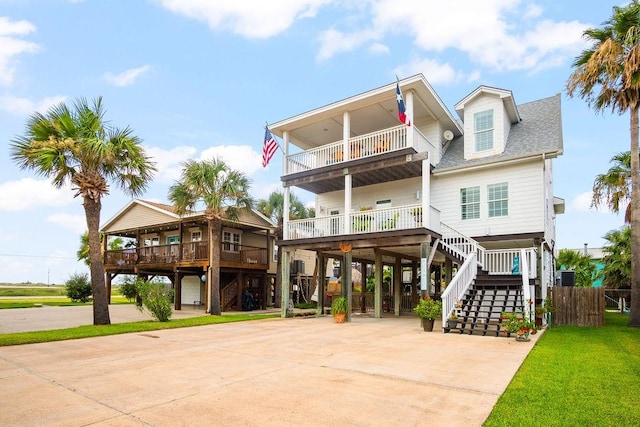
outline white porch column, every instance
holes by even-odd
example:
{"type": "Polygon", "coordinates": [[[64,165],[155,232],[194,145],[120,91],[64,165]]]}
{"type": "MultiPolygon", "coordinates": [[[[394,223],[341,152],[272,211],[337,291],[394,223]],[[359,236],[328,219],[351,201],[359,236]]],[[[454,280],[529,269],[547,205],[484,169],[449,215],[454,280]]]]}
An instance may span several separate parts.
{"type": "Polygon", "coordinates": [[[406,111],[405,113],[409,119],[411,124],[412,125],[406,128],[407,135],[406,147],[414,147],[414,134],[413,129],[415,125],[414,121],[413,98],[413,91],[409,90],[404,96],[405,106],[406,111]]]}
{"type": "MultiPolygon", "coordinates": [[[[345,172],[345,179],[344,218],[343,234],[350,234],[350,227],[351,229],[349,218],[351,207],[352,176],[345,172]]],[[[343,112],[343,151],[345,160],[350,160],[350,155],[349,141],[350,135],[350,115],[348,111],[343,112]]]]}
{"type": "Polygon", "coordinates": [[[421,194],[421,199],[423,218],[422,226],[433,230],[439,230],[439,227],[432,227],[430,215],[430,159],[428,158],[422,161],[421,194]]]}
{"type": "Polygon", "coordinates": [[[290,281],[291,277],[290,274],[290,270],[291,252],[287,250],[283,250],[281,255],[282,259],[281,270],[281,280],[282,284],[281,301],[281,318],[289,317],[293,317],[293,312],[289,305],[291,301],[290,296],[290,288],[291,290],[290,281]]]}
{"type": "Polygon", "coordinates": [[[422,298],[423,298],[429,294],[430,276],[430,267],[429,262],[431,247],[431,236],[427,236],[427,238],[424,242],[420,244],[421,255],[420,278],[420,294],[422,298]]]}
{"type": "Polygon", "coordinates": [[[350,139],[350,115],[348,111],[343,112],[343,146],[344,160],[349,160],[350,158],[349,137],[350,139]]]}
{"type": "Polygon", "coordinates": [[[343,234],[350,234],[351,232],[350,216],[352,191],[352,177],[348,172],[345,176],[345,191],[344,206],[345,206],[344,213],[344,221],[343,234]]]}

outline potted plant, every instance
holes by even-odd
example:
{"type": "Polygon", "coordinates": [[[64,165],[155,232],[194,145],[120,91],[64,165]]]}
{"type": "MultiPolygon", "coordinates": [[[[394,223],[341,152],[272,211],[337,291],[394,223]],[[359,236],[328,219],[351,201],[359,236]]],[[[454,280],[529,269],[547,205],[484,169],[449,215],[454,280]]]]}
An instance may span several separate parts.
{"type": "Polygon", "coordinates": [[[452,329],[456,329],[458,321],[458,317],[457,312],[455,309],[450,315],[448,319],[447,320],[447,332],[452,329]]]}
{"type": "Polygon", "coordinates": [[[534,334],[538,331],[534,321],[527,320],[522,312],[503,312],[501,315],[500,330],[508,336],[515,334],[516,341],[530,341],[530,334],[534,334]]]}
{"type": "Polygon", "coordinates": [[[347,301],[345,297],[340,296],[332,298],[331,313],[334,318],[336,323],[344,323],[346,319],[347,309],[348,311],[348,306],[347,301]]]}
{"type": "Polygon", "coordinates": [[[418,304],[413,310],[422,320],[424,331],[432,331],[435,319],[441,314],[442,310],[442,301],[437,301],[425,295],[424,299],[421,299],[418,304]]]}

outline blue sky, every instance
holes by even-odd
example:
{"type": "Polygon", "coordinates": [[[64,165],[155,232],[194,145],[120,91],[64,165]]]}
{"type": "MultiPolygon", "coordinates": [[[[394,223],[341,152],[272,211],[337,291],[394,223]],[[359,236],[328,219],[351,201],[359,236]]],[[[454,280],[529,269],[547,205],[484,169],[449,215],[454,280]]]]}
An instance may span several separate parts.
{"type": "MultiPolygon", "coordinates": [[[[160,169],[144,198],[166,203],[168,188],[180,174],[180,161],[220,156],[252,178],[252,195],[259,200],[280,187],[281,152],[277,154],[265,170],[260,166],[264,125],[395,81],[395,76],[405,77],[422,72],[449,109],[481,84],[512,90],[518,104],[561,93],[565,154],[554,162],[555,194],[566,201],[566,214],[558,216],[557,248],[601,247],[604,233],[622,225],[623,216],[589,208],[594,176],[609,169],[611,156],[629,149],[629,115],[595,114],[581,99],[567,99],[565,88],[573,58],[586,46],[581,36],[584,29],[602,24],[621,1],[596,0],[462,0],[407,2],[400,8],[396,0],[291,0],[214,2],[205,0],[0,0],[0,141],[4,141],[5,153],[0,158],[0,282],[63,283],[73,273],[88,270],[74,259],[85,226],[83,207],[70,189],[57,190],[33,172],[20,170],[9,157],[9,141],[23,133],[27,116],[59,102],[103,96],[107,119],[120,128],[131,125],[160,169]]],[[[109,219],[131,200],[115,187],[103,201],[102,223],[109,219]]]]}

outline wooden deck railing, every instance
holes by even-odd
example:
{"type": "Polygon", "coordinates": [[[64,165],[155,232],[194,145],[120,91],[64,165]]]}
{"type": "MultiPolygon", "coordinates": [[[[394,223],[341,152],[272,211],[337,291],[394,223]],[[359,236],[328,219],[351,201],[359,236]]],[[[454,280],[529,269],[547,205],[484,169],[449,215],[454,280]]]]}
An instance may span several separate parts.
{"type": "MultiPolygon", "coordinates": [[[[181,262],[203,261],[209,258],[209,246],[207,241],[192,242],[165,245],[147,246],[139,248],[130,248],[118,250],[110,250],[106,251],[104,260],[105,266],[132,266],[142,264],[170,264],[181,262]]],[[[221,243],[221,261],[236,262],[234,263],[268,265],[267,249],[235,244],[221,243]]]]}

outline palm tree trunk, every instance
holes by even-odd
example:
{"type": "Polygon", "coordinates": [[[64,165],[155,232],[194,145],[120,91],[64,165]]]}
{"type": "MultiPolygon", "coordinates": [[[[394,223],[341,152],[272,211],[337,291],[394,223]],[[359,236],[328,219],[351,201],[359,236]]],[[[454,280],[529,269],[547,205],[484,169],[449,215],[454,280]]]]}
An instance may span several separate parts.
{"type": "Polygon", "coordinates": [[[93,311],[94,325],[106,325],[110,324],[110,320],[108,302],[108,297],[106,291],[104,266],[102,256],[99,228],[101,205],[100,197],[95,200],[85,196],[83,205],[84,207],[88,230],[89,256],[89,262],[93,300],[93,311]]]}
{"type": "Polygon", "coordinates": [[[640,108],[637,106],[631,109],[631,118],[630,122],[631,134],[631,177],[632,182],[631,203],[632,207],[631,212],[631,255],[632,259],[631,272],[632,277],[631,290],[631,300],[629,326],[640,327],[640,221],[640,182],[639,119],[638,115],[640,108]]]}
{"type": "Polygon", "coordinates": [[[215,315],[221,315],[220,284],[220,265],[221,249],[220,244],[221,224],[221,220],[209,220],[208,227],[210,231],[209,264],[210,296],[210,314],[215,315]]]}

